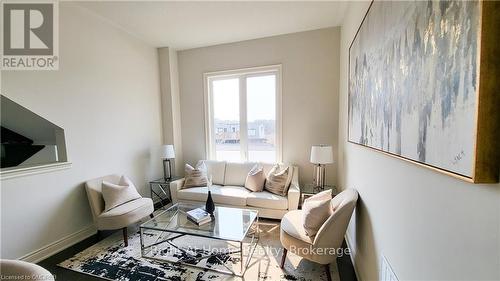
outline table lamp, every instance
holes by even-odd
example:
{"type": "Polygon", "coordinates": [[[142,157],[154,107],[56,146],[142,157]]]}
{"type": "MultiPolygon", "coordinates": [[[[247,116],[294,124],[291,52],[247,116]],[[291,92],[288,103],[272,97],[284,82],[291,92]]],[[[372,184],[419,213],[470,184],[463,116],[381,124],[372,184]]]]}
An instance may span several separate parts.
{"type": "Polygon", "coordinates": [[[169,144],[170,145],[163,145],[161,148],[161,156],[163,160],[163,165],[164,179],[165,181],[170,180],[171,180],[172,176],[172,161],[175,157],[175,155],[174,146],[169,144]],[[168,164],[168,169],[167,167],[168,164]]]}
{"type": "Polygon", "coordinates": [[[311,163],[315,164],[313,178],[313,182],[315,186],[320,188],[324,190],[325,182],[325,165],[333,163],[333,155],[332,146],[326,145],[313,145],[311,149],[311,153],[310,160],[311,163]]]}

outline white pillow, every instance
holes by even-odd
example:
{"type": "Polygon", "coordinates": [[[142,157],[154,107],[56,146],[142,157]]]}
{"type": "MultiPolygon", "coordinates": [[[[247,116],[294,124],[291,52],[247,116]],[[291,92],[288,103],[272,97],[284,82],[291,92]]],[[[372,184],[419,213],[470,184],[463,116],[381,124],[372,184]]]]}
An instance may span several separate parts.
{"type": "Polygon", "coordinates": [[[134,184],[126,176],[122,176],[118,184],[114,184],[109,182],[103,181],[102,184],[102,195],[105,203],[105,207],[104,212],[106,212],[125,203],[138,199],[143,197],[138,193],[134,184]]]}
{"type": "Polygon", "coordinates": [[[252,169],[248,174],[246,178],[245,184],[245,188],[246,188],[253,192],[259,192],[263,191],[266,178],[264,174],[263,168],[259,165],[255,165],[252,169]]]}
{"type": "Polygon", "coordinates": [[[302,206],[303,216],[303,224],[306,234],[311,237],[315,235],[324,223],[330,216],[333,212],[331,205],[331,198],[332,200],[331,190],[326,190],[310,197],[305,200],[302,206]]]}
{"type": "Polygon", "coordinates": [[[208,181],[207,176],[207,170],[206,166],[204,162],[201,162],[196,165],[196,168],[194,168],[190,165],[189,164],[185,164],[185,180],[183,188],[185,188],[207,186],[208,181]]]}
{"type": "Polygon", "coordinates": [[[281,196],[285,196],[288,190],[288,186],[286,186],[286,185],[290,171],[289,167],[287,167],[280,171],[280,167],[277,163],[270,171],[266,178],[265,186],[265,190],[269,191],[270,192],[281,196]]]}

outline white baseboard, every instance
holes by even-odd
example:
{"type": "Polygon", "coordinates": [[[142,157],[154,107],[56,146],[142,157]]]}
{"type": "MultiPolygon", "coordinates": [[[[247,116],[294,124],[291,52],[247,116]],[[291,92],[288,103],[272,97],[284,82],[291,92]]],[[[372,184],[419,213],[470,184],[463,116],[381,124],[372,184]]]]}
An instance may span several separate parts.
{"type": "Polygon", "coordinates": [[[358,281],[362,281],[361,277],[360,279],[360,273],[359,275],[358,270],[355,261],[355,257],[357,249],[350,246],[352,245],[350,236],[346,233],[345,238],[347,245],[350,250],[351,254],[350,257],[355,273],[356,277],[358,281]]]}
{"type": "Polygon", "coordinates": [[[95,234],[97,230],[94,225],[92,225],[72,234],[66,236],[58,240],[39,249],[25,255],[18,259],[21,260],[33,263],[37,263],[77,243],[95,234]]]}

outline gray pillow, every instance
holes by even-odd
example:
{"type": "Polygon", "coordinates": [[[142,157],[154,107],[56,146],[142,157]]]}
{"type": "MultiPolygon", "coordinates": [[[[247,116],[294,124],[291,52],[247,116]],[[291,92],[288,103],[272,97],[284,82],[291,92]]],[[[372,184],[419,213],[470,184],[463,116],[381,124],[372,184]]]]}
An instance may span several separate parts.
{"type": "Polygon", "coordinates": [[[281,171],[279,165],[275,165],[270,171],[266,179],[265,186],[265,190],[269,191],[270,192],[281,196],[285,196],[287,194],[288,188],[287,183],[289,172],[289,167],[287,167],[282,170],[281,171]]]}
{"type": "Polygon", "coordinates": [[[326,190],[310,197],[305,200],[302,206],[303,216],[303,224],[306,234],[311,237],[315,235],[324,223],[330,216],[333,212],[331,205],[331,198],[332,200],[331,190],[326,190]]]}
{"type": "Polygon", "coordinates": [[[204,162],[199,162],[195,169],[190,164],[185,164],[185,180],[183,188],[198,187],[207,186],[208,179],[207,178],[207,170],[206,166],[204,162]]]}
{"type": "Polygon", "coordinates": [[[256,164],[248,174],[246,178],[245,184],[245,188],[246,188],[253,192],[259,192],[263,191],[266,178],[262,167],[256,164]]]}
{"type": "Polygon", "coordinates": [[[114,184],[109,182],[103,181],[102,184],[102,194],[105,204],[104,213],[123,204],[143,197],[138,193],[134,184],[126,176],[122,176],[118,184],[114,184]]]}

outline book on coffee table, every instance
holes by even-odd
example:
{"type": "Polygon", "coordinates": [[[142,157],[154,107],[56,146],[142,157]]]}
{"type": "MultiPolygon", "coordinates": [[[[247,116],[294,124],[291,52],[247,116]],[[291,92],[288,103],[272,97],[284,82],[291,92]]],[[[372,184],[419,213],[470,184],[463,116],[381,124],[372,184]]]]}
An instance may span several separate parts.
{"type": "Polygon", "coordinates": [[[189,217],[187,217],[187,219],[198,226],[201,226],[206,224],[212,221],[211,217],[208,217],[207,219],[197,222],[192,219],[189,217]]]}
{"type": "Polygon", "coordinates": [[[204,210],[205,209],[199,208],[197,208],[186,212],[187,218],[193,222],[198,225],[202,225],[207,223],[211,221],[212,219],[209,213],[204,210]]]}

